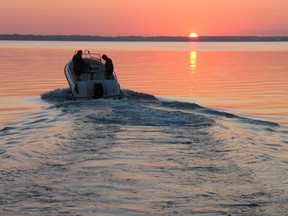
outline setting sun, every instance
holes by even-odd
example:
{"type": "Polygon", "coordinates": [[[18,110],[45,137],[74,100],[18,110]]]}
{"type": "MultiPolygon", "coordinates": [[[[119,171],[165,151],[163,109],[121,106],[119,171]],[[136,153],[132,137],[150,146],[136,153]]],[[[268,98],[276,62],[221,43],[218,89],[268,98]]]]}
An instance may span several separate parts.
{"type": "Polygon", "coordinates": [[[191,38],[197,38],[199,36],[195,33],[192,33],[188,36],[191,38]]]}

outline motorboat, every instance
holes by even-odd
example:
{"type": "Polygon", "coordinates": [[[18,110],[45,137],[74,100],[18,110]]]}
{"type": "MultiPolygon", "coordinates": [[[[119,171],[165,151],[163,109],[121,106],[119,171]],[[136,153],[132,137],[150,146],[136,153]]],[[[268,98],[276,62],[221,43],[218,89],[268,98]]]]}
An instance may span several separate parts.
{"type": "Polygon", "coordinates": [[[97,53],[92,53],[86,49],[82,55],[83,61],[89,66],[81,72],[80,76],[76,76],[74,72],[74,65],[72,59],[66,64],[64,69],[64,73],[68,82],[72,96],[72,97],[79,98],[95,99],[102,98],[120,98],[121,92],[120,86],[118,82],[117,77],[115,72],[109,77],[106,76],[105,68],[105,64],[102,62],[101,55],[97,53]]]}

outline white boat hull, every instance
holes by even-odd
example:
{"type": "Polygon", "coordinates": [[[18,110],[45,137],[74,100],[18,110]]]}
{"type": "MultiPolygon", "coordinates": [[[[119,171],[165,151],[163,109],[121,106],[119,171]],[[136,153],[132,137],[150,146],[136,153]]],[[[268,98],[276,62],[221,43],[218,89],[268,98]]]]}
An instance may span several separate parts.
{"type": "Polygon", "coordinates": [[[64,68],[64,72],[67,80],[69,84],[71,93],[73,97],[78,98],[96,99],[99,98],[119,98],[121,93],[120,87],[116,77],[115,72],[110,79],[106,79],[105,68],[104,64],[101,61],[93,59],[85,59],[84,57],[84,61],[90,65],[89,69],[80,75],[80,77],[76,77],[73,71],[73,62],[69,61],[64,68]]]}

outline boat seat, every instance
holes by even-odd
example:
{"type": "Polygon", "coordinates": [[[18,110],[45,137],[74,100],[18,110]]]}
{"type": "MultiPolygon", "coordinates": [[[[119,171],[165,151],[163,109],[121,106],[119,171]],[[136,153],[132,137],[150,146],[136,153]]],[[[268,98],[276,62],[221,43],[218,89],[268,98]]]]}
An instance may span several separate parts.
{"type": "Polygon", "coordinates": [[[84,73],[80,75],[80,79],[83,80],[89,80],[90,78],[90,74],[86,73],[84,73]]]}
{"type": "Polygon", "coordinates": [[[101,80],[105,79],[105,75],[104,74],[99,72],[94,72],[96,73],[91,73],[91,79],[94,80],[101,80]]]}
{"type": "Polygon", "coordinates": [[[92,65],[90,66],[91,68],[92,73],[93,72],[100,71],[101,67],[100,69],[100,66],[96,65],[92,65]]]}

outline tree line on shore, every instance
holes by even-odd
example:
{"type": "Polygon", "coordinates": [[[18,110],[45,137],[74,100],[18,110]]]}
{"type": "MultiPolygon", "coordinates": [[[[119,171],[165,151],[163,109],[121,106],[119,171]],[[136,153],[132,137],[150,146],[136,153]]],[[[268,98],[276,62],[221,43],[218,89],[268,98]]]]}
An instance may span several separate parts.
{"type": "Polygon", "coordinates": [[[216,42],[239,42],[244,41],[249,42],[265,41],[269,42],[278,41],[288,41],[288,36],[200,36],[196,38],[185,37],[181,36],[103,36],[81,35],[44,35],[24,34],[26,35],[18,34],[0,34],[0,40],[21,40],[26,41],[24,40],[31,41],[146,41],[180,42],[196,41],[203,42],[207,41],[216,42]]]}

